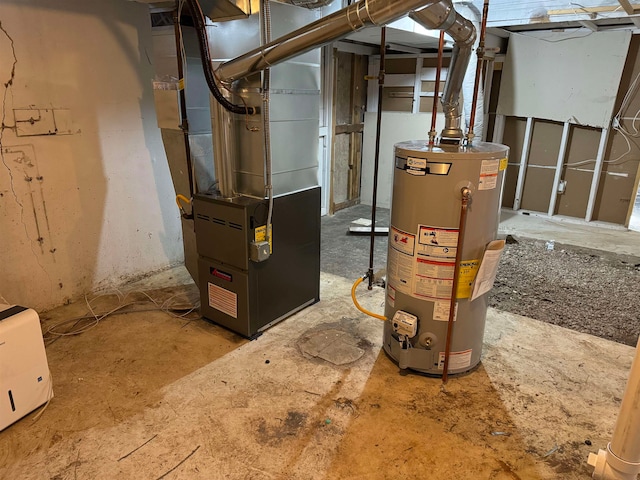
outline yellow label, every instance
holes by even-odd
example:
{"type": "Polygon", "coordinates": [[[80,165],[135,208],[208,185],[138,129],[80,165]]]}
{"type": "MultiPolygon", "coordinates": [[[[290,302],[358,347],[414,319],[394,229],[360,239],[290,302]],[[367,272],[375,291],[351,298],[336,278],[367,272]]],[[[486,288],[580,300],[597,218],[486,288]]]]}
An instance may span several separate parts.
{"type": "Polygon", "coordinates": [[[182,79],[179,79],[178,86],[179,90],[184,90],[184,78],[180,78],[182,79]]]}
{"type": "MultiPolygon", "coordinates": [[[[266,240],[266,226],[267,225],[263,226],[256,227],[254,237],[255,235],[255,241],[257,242],[261,242],[266,240]]],[[[272,254],[273,252],[273,243],[272,226],[270,226],[269,233],[270,233],[269,238],[270,253],[272,254]]]]}
{"type": "Polygon", "coordinates": [[[459,278],[457,288],[457,299],[468,298],[471,296],[472,286],[478,271],[480,262],[477,258],[476,260],[468,260],[460,262],[459,273],[459,278]]]}
{"type": "Polygon", "coordinates": [[[508,163],[508,158],[504,158],[500,160],[500,164],[499,169],[500,171],[505,170],[507,169],[508,163]]]}

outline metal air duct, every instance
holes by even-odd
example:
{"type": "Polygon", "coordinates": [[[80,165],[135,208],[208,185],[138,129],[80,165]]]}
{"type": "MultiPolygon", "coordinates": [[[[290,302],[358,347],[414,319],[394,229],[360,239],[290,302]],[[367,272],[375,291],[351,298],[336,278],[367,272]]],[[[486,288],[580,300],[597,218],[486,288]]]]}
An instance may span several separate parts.
{"type": "MultiPolygon", "coordinates": [[[[446,3],[451,7],[451,1],[435,3],[431,0],[362,0],[334,13],[234,59],[224,63],[217,69],[217,76],[224,82],[230,83],[303,53],[340,39],[353,32],[368,26],[381,26],[401,18],[409,12],[432,4],[446,3]]],[[[465,74],[463,70],[461,77],[465,74]]]]}
{"type": "Polygon", "coordinates": [[[443,143],[451,142],[456,144],[463,136],[461,125],[460,92],[476,38],[476,30],[471,22],[456,12],[450,0],[441,0],[419,11],[410,12],[409,17],[427,29],[434,29],[443,30],[453,38],[455,42],[447,78],[442,97],[442,104],[445,115],[445,127],[440,135],[443,143]]]}

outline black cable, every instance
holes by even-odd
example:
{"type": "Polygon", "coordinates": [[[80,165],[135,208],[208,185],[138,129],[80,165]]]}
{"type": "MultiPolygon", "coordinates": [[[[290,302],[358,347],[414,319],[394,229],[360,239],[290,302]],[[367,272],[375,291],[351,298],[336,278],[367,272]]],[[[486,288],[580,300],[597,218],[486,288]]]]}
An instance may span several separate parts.
{"type": "Polygon", "coordinates": [[[197,1],[198,0],[185,0],[189,6],[198,38],[198,43],[200,48],[201,58],[204,73],[207,84],[214,98],[227,110],[232,113],[253,115],[257,112],[257,108],[243,105],[237,105],[232,103],[222,94],[217,85],[213,71],[211,58],[206,31],[205,17],[197,1]]]}

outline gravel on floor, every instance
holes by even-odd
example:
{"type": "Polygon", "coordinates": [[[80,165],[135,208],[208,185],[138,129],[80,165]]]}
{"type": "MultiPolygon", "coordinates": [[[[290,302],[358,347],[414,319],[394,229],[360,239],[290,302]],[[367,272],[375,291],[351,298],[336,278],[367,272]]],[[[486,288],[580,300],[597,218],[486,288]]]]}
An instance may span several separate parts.
{"type": "Polygon", "coordinates": [[[490,294],[490,306],[578,331],[634,346],[640,333],[640,258],[618,255],[614,253],[571,246],[555,244],[552,250],[548,249],[546,242],[520,239],[506,245],[499,267],[494,287],[490,294]]]}

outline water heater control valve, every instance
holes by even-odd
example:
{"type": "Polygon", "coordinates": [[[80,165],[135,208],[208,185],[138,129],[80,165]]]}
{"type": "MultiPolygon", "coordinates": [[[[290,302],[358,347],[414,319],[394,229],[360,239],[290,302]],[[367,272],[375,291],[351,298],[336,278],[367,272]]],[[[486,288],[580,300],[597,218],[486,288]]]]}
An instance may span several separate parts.
{"type": "Polygon", "coordinates": [[[418,318],[412,314],[399,310],[394,314],[391,324],[394,332],[399,335],[403,335],[409,338],[413,338],[417,334],[418,328],[418,318]]]}

